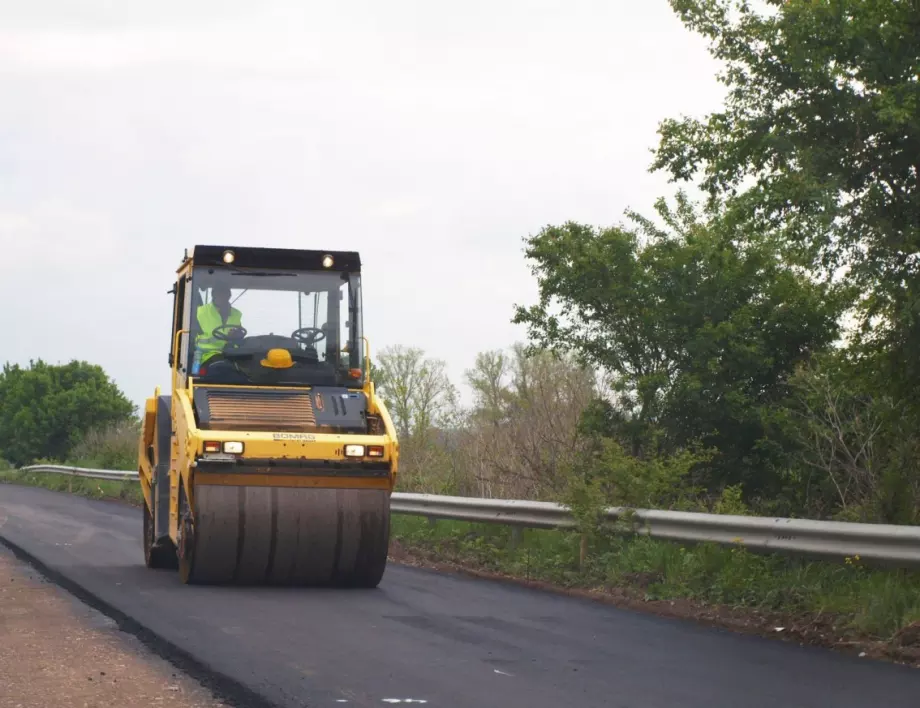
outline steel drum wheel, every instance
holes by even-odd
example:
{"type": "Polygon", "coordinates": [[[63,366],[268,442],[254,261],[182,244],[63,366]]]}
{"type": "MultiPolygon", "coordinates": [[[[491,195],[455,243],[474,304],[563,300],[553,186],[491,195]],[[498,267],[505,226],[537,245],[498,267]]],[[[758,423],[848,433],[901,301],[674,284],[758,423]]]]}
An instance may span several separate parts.
{"type": "Polygon", "coordinates": [[[195,521],[185,518],[181,529],[179,560],[181,578],[184,583],[209,584],[323,586],[374,588],[380,583],[386,567],[389,541],[389,495],[386,491],[353,489],[318,489],[218,486],[203,485],[195,489],[195,521]]]}

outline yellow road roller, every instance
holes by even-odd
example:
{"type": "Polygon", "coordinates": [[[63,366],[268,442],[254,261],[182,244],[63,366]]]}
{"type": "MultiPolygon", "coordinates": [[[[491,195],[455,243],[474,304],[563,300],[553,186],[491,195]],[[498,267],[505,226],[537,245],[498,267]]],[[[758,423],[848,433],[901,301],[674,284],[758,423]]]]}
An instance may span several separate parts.
{"type": "Polygon", "coordinates": [[[384,576],[389,543],[390,499],[397,478],[398,442],[393,422],[370,377],[369,346],[362,330],[361,264],[359,253],[248,247],[196,246],[182,260],[173,289],[173,313],[170,342],[171,395],[160,395],[160,388],[146,401],[139,445],[139,478],[144,497],[143,548],[147,567],[177,569],[182,583],[376,587],[384,576]]]}

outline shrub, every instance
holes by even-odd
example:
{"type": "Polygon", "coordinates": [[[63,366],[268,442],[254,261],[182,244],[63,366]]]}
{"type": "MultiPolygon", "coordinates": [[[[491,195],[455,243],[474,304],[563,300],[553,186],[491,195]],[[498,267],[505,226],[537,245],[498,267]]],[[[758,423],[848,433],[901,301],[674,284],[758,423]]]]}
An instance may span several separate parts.
{"type": "Polygon", "coordinates": [[[89,431],[73,448],[70,463],[76,466],[118,470],[137,470],[137,454],[140,426],[137,421],[128,421],[89,431]]]}

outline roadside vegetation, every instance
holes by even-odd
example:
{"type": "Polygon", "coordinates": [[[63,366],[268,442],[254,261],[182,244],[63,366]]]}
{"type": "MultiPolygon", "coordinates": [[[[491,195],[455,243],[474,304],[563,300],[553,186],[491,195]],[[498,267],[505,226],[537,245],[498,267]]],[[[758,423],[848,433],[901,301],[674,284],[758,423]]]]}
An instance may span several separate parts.
{"type": "MultiPolygon", "coordinates": [[[[920,579],[915,573],[866,569],[857,558],[817,563],[748,553],[738,548],[693,547],[607,533],[597,522],[599,509],[608,505],[900,524],[920,524],[920,121],[920,28],[911,2],[768,0],[770,15],[729,0],[670,0],[687,29],[705,36],[723,68],[730,99],[714,115],[661,122],[652,168],[670,176],[682,189],[615,225],[551,224],[524,239],[523,250],[539,287],[538,301],[515,307],[507,316],[525,327],[527,342],[479,354],[461,381],[474,395],[465,407],[444,363],[411,346],[393,346],[377,354],[373,372],[397,425],[401,444],[399,490],[486,497],[552,500],[569,504],[579,520],[579,532],[527,531],[518,539],[508,529],[406,518],[394,519],[394,535],[403,550],[427,562],[441,562],[657,602],[689,601],[780,614],[844,641],[851,636],[920,647],[920,579]],[[691,201],[683,187],[700,188],[703,201],[691,201]],[[582,535],[589,551],[580,559],[582,535]]],[[[79,361],[58,368],[38,362],[27,369],[8,365],[0,375],[0,456],[18,466],[44,459],[96,467],[135,469],[136,422],[131,405],[99,368],[79,361]]],[[[73,492],[130,499],[123,487],[73,480],[73,492]]]]}

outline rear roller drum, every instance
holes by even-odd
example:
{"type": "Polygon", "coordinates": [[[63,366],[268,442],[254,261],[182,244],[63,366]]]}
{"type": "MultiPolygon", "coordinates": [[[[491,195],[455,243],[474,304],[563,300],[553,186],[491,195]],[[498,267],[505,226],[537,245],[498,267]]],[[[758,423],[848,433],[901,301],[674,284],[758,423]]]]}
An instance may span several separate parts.
{"type": "Polygon", "coordinates": [[[189,520],[180,533],[180,572],[184,582],[207,584],[275,584],[307,586],[377,587],[386,568],[389,537],[389,494],[376,490],[310,489],[254,487],[200,486],[195,491],[196,509],[194,526],[189,520]]]}
{"type": "Polygon", "coordinates": [[[186,584],[195,582],[193,570],[194,565],[195,547],[194,530],[190,518],[184,516],[179,520],[177,557],[180,577],[181,581],[186,584]]]}
{"type": "Polygon", "coordinates": [[[143,531],[145,563],[148,568],[159,569],[175,569],[177,565],[176,549],[168,539],[162,540],[158,545],[155,538],[153,518],[146,503],[143,503],[143,531]]]}

